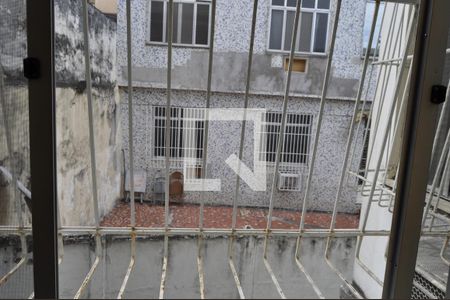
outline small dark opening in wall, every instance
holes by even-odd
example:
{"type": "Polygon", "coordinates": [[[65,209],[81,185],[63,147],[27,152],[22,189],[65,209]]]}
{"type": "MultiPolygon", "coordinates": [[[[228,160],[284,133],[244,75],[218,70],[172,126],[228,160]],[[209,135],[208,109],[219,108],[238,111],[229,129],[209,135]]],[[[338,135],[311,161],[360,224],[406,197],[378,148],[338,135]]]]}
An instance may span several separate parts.
{"type": "MultiPolygon", "coordinates": [[[[293,72],[306,73],[307,65],[307,59],[301,58],[294,58],[293,61],[292,70],[293,72]]],[[[287,56],[284,61],[284,67],[285,71],[288,71],[289,65],[289,59],[287,56]]]]}
{"type": "Polygon", "coordinates": [[[84,81],[79,81],[76,86],[75,89],[78,94],[80,94],[84,93],[85,90],[87,85],[86,81],[82,80],[84,81]]]}

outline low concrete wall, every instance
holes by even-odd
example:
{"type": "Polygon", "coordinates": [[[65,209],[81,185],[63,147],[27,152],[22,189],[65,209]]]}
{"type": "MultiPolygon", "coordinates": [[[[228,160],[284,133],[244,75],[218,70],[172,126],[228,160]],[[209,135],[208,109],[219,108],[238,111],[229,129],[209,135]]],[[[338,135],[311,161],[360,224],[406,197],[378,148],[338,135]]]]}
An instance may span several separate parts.
{"type": "MultiPolygon", "coordinates": [[[[169,253],[165,295],[167,299],[200,299],[197,265],[197,238],[182,237],[169,239],[169,253]]],[[[256,298],[265,299],[280,299],[276,289],[263,263],[263,238],[243,237],[235,242],[234,261],[245,296],[250,299],[256,298]]],[[[135,268],[131,275],[123,298],[134,298],[149,299],[158,297],[160,284],[163,253],[163,240],[146,239],[138,241],[135,268]]],[[[130,240],[110,240],[104,244],[102,262],[86,292],[85,296],[89,298],[116,298],[129,263],[130,251],[130,240]]],[[[228,262],[228,239],[221,237],[205,240],[203,262],[205,278],[205,297],[215,299],[238,299],[239,295],[228,262]]],[[[268,251],[268,259],[287,298],[316,298],[315,293],[296,264],[294,258],[296,238],[271,239],[268,251]]],[[[60,270],[61,298],[72,298],[95,258],[94,249],[86,244],[76,243],[65,247],[65,256],[60,270]]],[[[327,298],[339,298],[341,281],[329,268],[324,260],[325,239],[304,239],[302,243],[302,261],[327,298]]],[[[351,272],[353,264],[355,239],[335,239],[331,251],[331,261],[351,280],[351,272]]]]}
{"type": "MultiPolygon", "coordinates": [[[[184,298],[200,299],[197,266],[197,239],[192,237],[170,238],[168,265],[165,298],[171,299],[184,298]]],[[[276,289],[263,263],[263,238],[243,237],[235,241],[234,261],[244,293],[247,298],[279,299],[276,289]]],[[[103,241],[101,261],[82,298],[105,299],[116,298],[128,267],[130,255],[130,240],[110,238],[103,241]]],[[[158,297],[160,284],[163,253],[163,238],[138,239],[137,246],[136,263],[125,290],[124,298],[154,299],[158,297]]],[[[228,299],[238,299],[239,295],[228,262],[228,239],[221,237],[204,239],[204,255],[203,262],[205,278],[205,293],[207,298],[228,299]]],[[[316,298],[314,291],[294,261],[296,238],[277,238],[269,240],[268,259],[287,298],[316,298]]],[[[95,256],[92,240],[73,239],[65,242],[63,259],[59,268],[60,298],[73,298],[93,263],[95,256]]],[[[302,262],[326,298],[339,298],[342,283],[324,261],[325,239],[304,238],[302,242],[301,254],[302,262]]],[[[339,238],[333,240],[330,253],[331,260],[344,275],[351,281],[351,271],[353,266],[355,238],[339,238]]],[[[5,284],[0,287],[0,294],[6,298],[26,298],[32,293],[32,260],[19,270],[18,276],[14,276],[5,284]]],[[[0,240],[0,256],[3,262],[0,266],[0,273],[4,274],[11,268],[20,255],[17,247],[19,241],[8,238],[0,240]]]]}

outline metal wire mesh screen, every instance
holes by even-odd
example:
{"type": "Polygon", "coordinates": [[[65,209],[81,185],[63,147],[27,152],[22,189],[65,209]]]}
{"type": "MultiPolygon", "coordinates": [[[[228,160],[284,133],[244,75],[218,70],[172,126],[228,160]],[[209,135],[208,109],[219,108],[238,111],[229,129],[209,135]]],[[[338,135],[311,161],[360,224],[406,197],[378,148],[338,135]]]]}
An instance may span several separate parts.
{"type": "Polygon", "coordinates": [[[411,296],[411,299],[444,299],[445,297],[445,291],[444,291],[440,289],[434,284],[418,273],[416,272],[414,276],[413,288],[411,296]]]}

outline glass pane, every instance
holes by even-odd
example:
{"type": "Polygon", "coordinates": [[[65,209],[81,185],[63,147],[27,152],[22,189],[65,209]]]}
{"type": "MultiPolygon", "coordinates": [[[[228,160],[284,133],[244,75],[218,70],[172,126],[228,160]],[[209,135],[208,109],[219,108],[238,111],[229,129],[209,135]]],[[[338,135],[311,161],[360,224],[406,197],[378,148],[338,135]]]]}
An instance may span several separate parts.
{"type": "MultiPolygon", "coordinates": [[[[179,43],[178,30],[178,26],[181,26],[181,24],[179,24],[179,15],[178,17],[179,9],[179,3],[174,3],[173,10],[173,27],[172,33],[173,31],[173,35],[172,39],[173,43],[179,43]]],[[[168,23],[169,21],[168,8],[167,11],[167,15],[166,19],[168,23]]],[[[166,30],[167,31],[169,27],[169,26],[167,23],[166,30]]],[[[166,38],[168,42],[168,34],[166,38]]]]}
{"type": "Polygon", "coordinates": [[[330,0],[318,0],[318,8],[321,9],[329,9],[330,5],[330,0]]]}
{"type": "Polygon", "coordinates": [[[209,5],[198,5],[197,8],[197,14],[196,35],[196,44],[207,45],[208,43],[209,21],[209,5]]]}
{"type": "Polygon", "coordinates": [[[294,25],[295,13],[294,11],[288,11],[287,14],[286,20],[285,37],[284,46],[284,50],[290,50],[291,48],[292,34],[294,25]]]}
{"type": "Polygon", "coordinates": [[[150,41],[161,42],[163,42],[163,9],[164,3],[162,2],[152,1],[151,4],[150,26],[150,41]]]}
{"type": "Polygon", "coordinates": [[[314,52],[325,52],[326,42],[327,37],[328,15],[328,14],[317,13],[316,18],[315,38],[314,47],[314,52]]]}
{"type": "Polygon", "coordinates": [[[270,32],[269,49],[281,50],[282,35],[283,21],[283,11],[277,10],[272,10],[271,24],[270,28],[270,32]]]}
{"type": "Polygon", "coordinates": [[[302,7],[305,8],[315,8],[315,0],[303,0],[302,3],[302,7]]]}
{"type": "MultiPolygon", "coordinates": [[[[366,7],[364,23],[363,32],[363,50],[364,56],[368,45],[370,34],[371,26],[373,21],[373,17],[375,8],[375,2],[367,2],[366,7]]],[[[380,4],[379,12],[378,13],[378,17],[376,21],[376,25],[374,34],[374,38],[371,47],[370,45],[371,51],[371,55],[375,55],[375,48],[377,44],[377,40],[379,36],[381,26],[382,16],[384,12],[384,4],[380,4]]]]}
{"type": "Polygon", "coordinates": [[[272,0],[272,5],[283,6],[284,6],[284,1],[286,0],[272,0]]]}
{"type": "Polygon", "coordinates": [[[181,43],[190,44],[192,43],[193,23],[194,4],[183,4],[182,17],[181,39],[181,43]]]}
{"type": "Polygon", "coordinates": [[[312,31],[313,13],[301,13],[301,21],[300,34],[299,47],[299,51],[306,52],[310,52],[311,50],[311,35],[312,31]]]}
{"type": "Polygon", "coordinates": [[[296,2],[298,1],[294,0],[287,0],[287,6],[292,7],[296,7],[296,2]]]}

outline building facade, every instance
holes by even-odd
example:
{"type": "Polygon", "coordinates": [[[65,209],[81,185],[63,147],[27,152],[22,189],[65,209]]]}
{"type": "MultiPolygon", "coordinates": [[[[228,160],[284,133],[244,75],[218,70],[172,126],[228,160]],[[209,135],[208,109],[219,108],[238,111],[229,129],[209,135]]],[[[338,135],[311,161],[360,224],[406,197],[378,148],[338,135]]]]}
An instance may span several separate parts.
{"type": "MultiPolygon", "coordinates": [[[[242,206],[268,206],[273,177],[277,175],[274,206],[280,208],[301,209],[315,132],[336,4],[333,0],[302,0],[302,10],[288,105],[288,114],[279,172],[275,173],[274,167],[277,137],[279,132],[289,53],[295,10],[295,0],[260,0],[258,5],[250,87],[249,108],[266,110],[260,127],[246,126],[243,160],[252,171],[255,164],[267,163],[267,191],[253,191],[242,179],[238,204],[242,206]],[[255,137],[260,137],[260,143],[255,143],[255,137]]],[[[168,0],[135,0],[131,2],[132,30],[133,111],[135,170],[145,171],[147,178],[146,198],[156,198],[157,182],[164,172],[164,142],[167,65],[167,22],[168,0]]],[[[189,178],[187,173],[200,174],[204,168],[201,164],[204,153],[201,137],[188,141],[185,136],[190,132],[199,137],[203,136],[205,125],[203,117],[206,98],[211,22],[211,1],[174,1],[172,81],[172,93],[170,170],[189,178]],[[196,161],[193,172],[185,168],[182,161],[188,156],[196,161]]],[[[337,189],[363,62],[363,42],[366,0],[351,1],[343,0],[332,65],[330,85],[328,91],[308,209],[319,211],[331,211],[337,189]]],[[[213,56],[211,108],[243,108],[253,7],[253,0],[217,0],[213,56]]],[[[231,121],[210,121],[207,148],[207,178],[221,179],[221,191],[200,193],[184,191],[182,199],[187,202],[198,203],[202,199],[208,204],[232,205],[237,174],[224,162],[231,154],[239,154],[241,122],[231,121]]],[[[118,80],[121,93],[121,105],[123,145],[128,169],[128,125],[126,1],[120,0],[118,4],[118,80]]],[[[359,208],[356,199],[357,180],[348,179],[337,209],[342,212],[357,212],[359,208]]],[[[362,148],[362,134],[358,134],[351,168],[357,168],[362,148]]]]}

